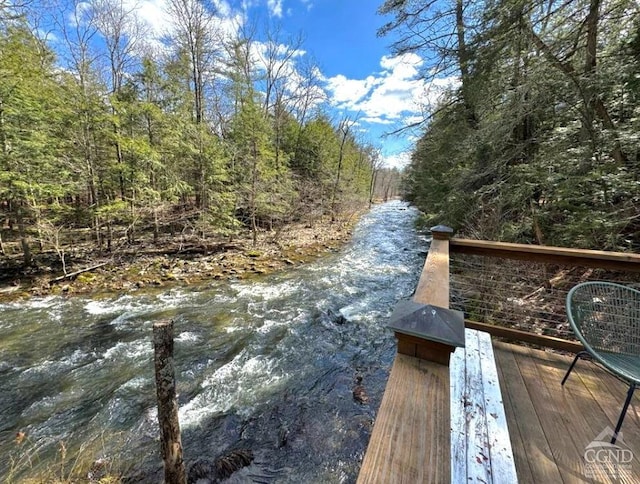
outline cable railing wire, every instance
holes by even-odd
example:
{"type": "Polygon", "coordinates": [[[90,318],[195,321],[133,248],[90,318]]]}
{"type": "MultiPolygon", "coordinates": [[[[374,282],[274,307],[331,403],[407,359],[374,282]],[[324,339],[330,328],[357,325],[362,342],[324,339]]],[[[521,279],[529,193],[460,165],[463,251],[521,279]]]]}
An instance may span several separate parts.
{"type": "Polygon", "coordinates": [[[640,274],[585,267],[506,259],[495,257],[461,254],[454,253],[451,257],[451,308],[463,311],[466,319],[569,340],[575,340],[567,319],[565,308],[566,295],[571,288],[580,282],[602,280],[640,288],[640,274]]]}

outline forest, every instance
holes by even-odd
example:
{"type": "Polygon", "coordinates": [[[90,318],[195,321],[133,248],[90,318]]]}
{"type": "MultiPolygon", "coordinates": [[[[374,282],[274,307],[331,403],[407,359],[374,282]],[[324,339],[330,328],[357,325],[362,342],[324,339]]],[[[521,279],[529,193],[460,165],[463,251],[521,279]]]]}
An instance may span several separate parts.
{"type": "Polygon", "coordinates": [[[308,58],[301,60],[302,39],[283,35],[277,27],[244,26],[232,32],[219,23],[214,4],[191,0],[169,0],[168,7],[173,24],[161,39],[151,38],[132,7],[119,0],[59,3],[0,3],[0,257],[18,257],[22,267],[33,265],[37,254],[55,253],[66,274],[66,260],[77,242],[86,242],[93,251],[108,252],[146,237],[157,244],[177,237],[195,239],[204,244],[211,240],[231,240],[236,234],[249,232],[255,246],[262,232],[277,230],[292,222],[315,223],[325,218],[331,219],[371,202],[377,185],[381,196],[387,197],[395,174],[382,168],[380,150],[360,138],[355,118],[330,116],[318,69],[308,58]]]}
{"type": "Polygon", "coordinates": [[[610,250],[639,250],[640,242],[640,4],[634,0],[532,0],[442,1],[386,0],[379,11],[392,19],[379,30],[379,35],[397,34],[392,49],[397,53],[415,52],[427,59],[424,75],[432,79],[450,77],[458,80],[457,88],[431,110],[423,124],[404,181],[405,196],[427,214],[428,223],[447,223],[463,234],[473,238],[610,250]]]}

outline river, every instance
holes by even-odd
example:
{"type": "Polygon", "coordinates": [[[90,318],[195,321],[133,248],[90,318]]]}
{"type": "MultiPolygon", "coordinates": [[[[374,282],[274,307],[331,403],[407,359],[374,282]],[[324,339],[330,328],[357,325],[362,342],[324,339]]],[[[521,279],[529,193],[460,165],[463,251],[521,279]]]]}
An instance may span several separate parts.
{"type": "Polygon", "coordinates": [[[161,476],[151,337],[152,322],[171,317],[175,322],[175,352],[183,446],[187,464],[197,458],[214,458],[232,449],[250,449],[256,459],[233,479],[239,482],[353,482],[357,476],[395,352],[393,334],[385,327],[393,305],[401,298],[410,296],[415,288],[428,244],[426,238],[413,230],[417,212],[400,201],[375,206],[358,224],[351,242],[339,252],[288,271],[248,281],[217,281],[204,285],[118,295],[97,299],[55,296],[0,306],[0,480],[20,480],[22,476],[48,467],[65,476],[71,470],[60,463],[77,452],[88,462],[100,459],[115,471],[125,472],[130,481],[158,482],[161,476]],[[355,401],[352,392],[358,375],[370,399],[367,404],[355,401]],[[18,445],[15,433],[24,432],[25,440],[18,445]]]}

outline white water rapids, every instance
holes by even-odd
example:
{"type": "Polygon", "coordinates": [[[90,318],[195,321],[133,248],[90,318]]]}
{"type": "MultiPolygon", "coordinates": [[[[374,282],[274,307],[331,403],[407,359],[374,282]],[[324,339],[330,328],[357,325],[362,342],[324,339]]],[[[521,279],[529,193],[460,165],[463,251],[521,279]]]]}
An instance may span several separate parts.
{"type": "Polygon", "coordinates": [[[0,306],[0,454],[0,479],[18,477],[59,462],[61,441],[69,454],[79,449],[88,460],[106,458],[133,482],[157,482],[161,467],[156,417],[151,338],[152,323],[167,318],[175,319],[175,352],[183,444],[187,462],[198,457],[213,458],[233,448],[251,449],[257,460],[240,477],[248,482],[354,482],[357,474],[394,353],[394,339],[386,324],[394,303],[413,292],[429,243],[413,229],[417,211],[396,200],[373,208],[358,224],[351,243],[342,250],[301,267],[251,281],[215,281],[207,285],[152,292],[138,292],[99,299],[51,297],[0,306]],[[356,375],[361,376],[370,401],[364,405],[353,400],[352,391],[356,375]],[[19,446],[15,441],[16,432],[24,432],[28,438],[19,446]],[[347,320],[339,325],[338,313],[347,320]]]}

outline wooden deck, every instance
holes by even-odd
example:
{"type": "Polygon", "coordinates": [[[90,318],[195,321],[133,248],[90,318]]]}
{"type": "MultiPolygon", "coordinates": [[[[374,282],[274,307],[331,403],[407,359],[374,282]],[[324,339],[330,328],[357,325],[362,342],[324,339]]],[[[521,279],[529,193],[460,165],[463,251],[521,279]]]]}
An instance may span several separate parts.
{"type": "MultiPolygon", "coordinates": [[[[358,484],[478,482],[486,484],[541,483],[574,483],[593,482],[640,483],[640,390],[632,401],[616,445],[609,444],[628,387],[589,361],[580,361],[564,387],[559,384],[573,357],[494,341],[478,335],[478,346],[466,345],[463,358],[458,347],[448,368],[444,359],[434,357],[434,345],[398,338],[398,349],[358,478],[358,484]]],[[[433,239],[414,298],[415,302],[449,308],[449,240],[451,228],[432,227],[433,239]]],[[[481,254],[528,260],[533,254],[538,261],[578,262],[589,267],[609,267],[610,262],[623,271],[633,261],[635,270],[640,271],[640,254],[631,260],[623,253],[611,257],[592,251],[568,252],[564,249],[530,252],[528,246],[500,245],[500,250],[489,253],[485,242],[467,241],[464,253],[480,246],[481,254]]],[[[490,325],[465,321],[466,327],[515,340],[535,341],[541,346],[576,349],[571,342],[490,325]]],[[[452,241],[460,253],[459,241],[452,241]]]]}
{"type": "MultiPolygon", "coordinates": [[[[629,450],[624,455],[633,457],[629,465],[613,463],[608,467],[601,462],[608,453],[601,453],[600,461],[591,466],[585,459],[585,450],[607,427],[614,428],[627,392],[627,386],[589,361],[579,361],[563,388],[560,382],[571,361],[572,357],[494,341],[494,351],[519,483],[640,482],[640,392],[636,392],[621,430],[623,439],[617,443],[621,449],[629,450]]],[[[602,439],[609,443],[610,435],[602,439]]]]}

